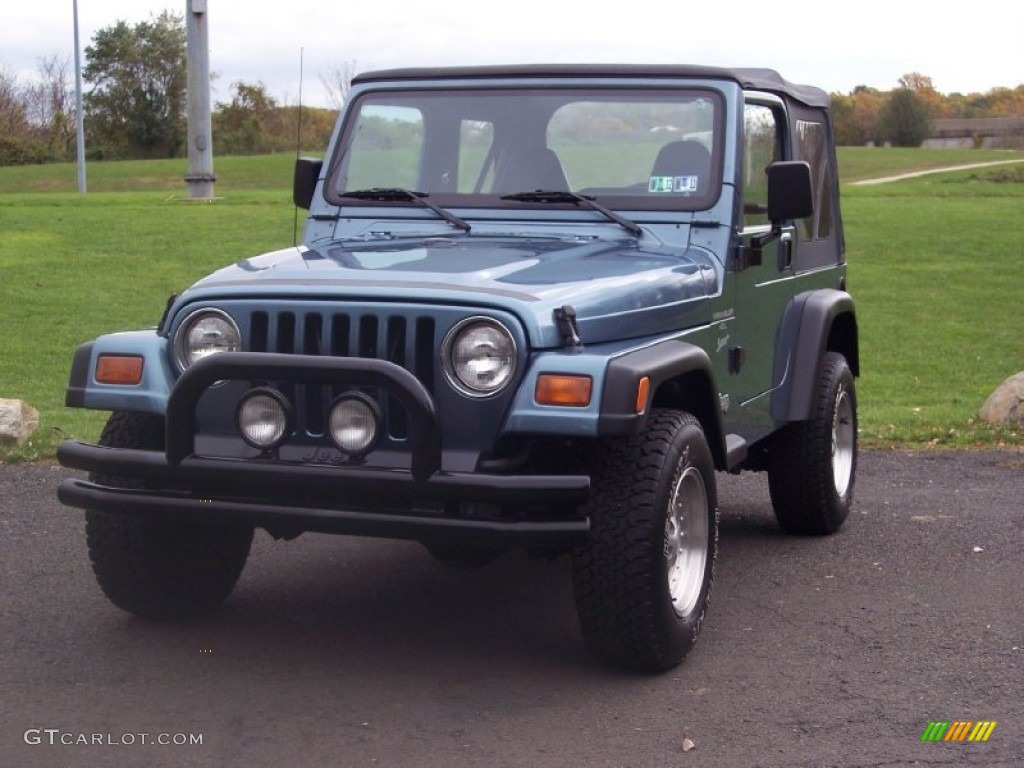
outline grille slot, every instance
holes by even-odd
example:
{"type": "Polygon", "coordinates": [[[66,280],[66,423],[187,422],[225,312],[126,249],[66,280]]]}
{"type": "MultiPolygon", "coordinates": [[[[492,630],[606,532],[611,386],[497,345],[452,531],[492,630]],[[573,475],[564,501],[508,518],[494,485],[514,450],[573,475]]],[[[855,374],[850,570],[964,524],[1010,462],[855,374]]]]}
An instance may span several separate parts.
{"type": "MultiPolygon", "coordinates": [[[[436,327],[435,318],[384,313],[343,313],[308,311],[256,311],[251,314],[247,338],[250,351],[342,357],[357,357],[386,360],[409,370],[429,391],[433,392],[435,369],[434,343],[436,327]]],[[[337,386],[307,385],[291,382],[276,382],[276,386],[294,403],[299,431],[315,437],[323,436],[326,428],[326,409],[343,388],[337,386]]],[[[408,436],[408,421],[404,410],[396,399],[380,388],[360,388],[376,400],[384,412],[387,434],[393,440],[405,440],[408,436]]]]}

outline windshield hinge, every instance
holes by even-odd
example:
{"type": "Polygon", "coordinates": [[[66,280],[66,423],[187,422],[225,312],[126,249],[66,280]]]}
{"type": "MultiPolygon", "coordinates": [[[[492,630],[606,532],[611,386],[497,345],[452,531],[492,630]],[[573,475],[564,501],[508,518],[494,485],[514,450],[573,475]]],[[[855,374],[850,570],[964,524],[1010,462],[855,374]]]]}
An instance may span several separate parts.
{"type": "Polygon", "coordinates": [[[565,305],[554,310],[554,317],[560,333],[564,341],[567,348],[581,349],[583,345],[578,328],[576,311],[574,307],[570,305],[565,305]]]}
{"type": "Polygon", "coordinates": [[[742,244],[738,244],[735,248],[734,253],[734,271],[739,272],[743,271],[748,268],[761,265],[762,261],[762,248],[755,246],[746,246],[742,244]]]}

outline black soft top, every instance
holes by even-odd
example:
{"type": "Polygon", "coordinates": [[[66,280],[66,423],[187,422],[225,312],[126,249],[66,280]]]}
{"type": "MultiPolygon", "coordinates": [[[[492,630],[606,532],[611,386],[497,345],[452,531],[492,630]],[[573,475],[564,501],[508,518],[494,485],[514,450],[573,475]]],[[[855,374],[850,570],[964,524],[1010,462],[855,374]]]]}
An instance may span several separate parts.
{"type": "Polygon", "coordinates": [[[774,70],[765,68],[724,68],[689,65],[589,64],[533,64],[529,65],[497,65],[462,67],[413,68],[384,70],[362,73],[353,77],[352,84],[401,80],[466,79],[576,77],[693,78],[732,80],[747,89],[761,90],[787,96],[808,106],[824,108],[829,107],[829,95],[817,87],[790,83],[774,70]]]}

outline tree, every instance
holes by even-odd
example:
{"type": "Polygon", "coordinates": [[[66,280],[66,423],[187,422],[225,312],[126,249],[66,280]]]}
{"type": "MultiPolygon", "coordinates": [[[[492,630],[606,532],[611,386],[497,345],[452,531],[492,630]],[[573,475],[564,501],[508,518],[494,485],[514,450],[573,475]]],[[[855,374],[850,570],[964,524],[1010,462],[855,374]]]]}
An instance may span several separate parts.
{"type": "Polygon", "coordinates": [[[24,89],[25,103],[29,121],[40,141],[45,142],[47,159],[55,161],[69,160],[73,155],[73,147],[75,140],[75,107],[72,86],[68,73],[70,59],[66,56],[51,55],[40,59],[37,68],[39,79],[24,89]]]}
{"type": "Polygon", "coordinates": [[[340,65],[333,65],[327,76],[321,75],[321,81],[327,91],[328,97],[332,107],[337,110],[341,109],[348,95],[352,80],[359,70],[357,60],[349,60],[340,65]]]}
{"type": "Polygon", "coordinates": [[[232,84],[234,94],[230,103],[218,102],[213,119],[213,134],[216,153],[221,154],[243,155],[268,152],[276,149],[271,123],[276,119],[277,103],[267,92],[263,82],[253,84],[240,81],[232,84]]]}
{"type": "Polygon", "coordinates": [[[895,146],[904,147],[918,147],[931,133],[931,117],[927,104],[915,91],[905,87],[901,87],[891,92],[879,115],[879,127],[882,139],[895,146]]]}
{"type": "Polygon", "coordinates": [[[44,150],[33,131],[26,106],[25,89],[15,76],[4,69],[0,67],[0,166],[15,165],[40,162],[44,159],[44,150]]]}
{"type": "Polygon", "coordinates": [[[101,155],[113,157],[172,157],[181,155],[186,139],[186,64],[184,16],[165,11],[150,21],[138,23],[133,27],[122,21],[98,31],[86,51],[87,63],[82,76],[93,87],[86,97],[86,114],[89,132],[101,155]]]}
{"type": "Polygon", "coordinates": [[[925,105],[931,118],[947,117],[947,101],[941,94],[936,91],[931,78],[916,72],[903,75],[898,81],[901,88],[912,90],[925,105]]]}
{"type": "MultiPolygon", "coordinates": [[[[240,81],[232,84],[233,95],[230,103],[218,102],[213,117],[213,134],[216,153],[223,155],[245,155],[296,150],[299,114],[299,107],[282,106],[268,93],[263,83],[248,83],[240,81]]],[[[301,137],[306,146],[322,152],[333,129],[335,113],[327,109],[304,107],[301,111],[301,137]]]]}
{"type": "Polygon", "coordinates": [[[27,114],[21,92],[21,87],[16,77],[5,69],[0,68],[0,135],[15,136],[24,132],[28,125],[27,114]]]}
{"type": "Polygon", "coordinates": [[[882,94],[875,89],[864,86],[858,86],[852,95],[854,119],[863,137],[863,143],[878,142],[879,138],[879,117],[884,99],[882,94]]]}
{"type": "Polygon", "coordinates": [[[883,94],[875,89],[862,85],[856,87],[849,95],[831,94],[836,143],[842,146],[862,146],[879,140],[879,115],[883,101],[883,94]]]}

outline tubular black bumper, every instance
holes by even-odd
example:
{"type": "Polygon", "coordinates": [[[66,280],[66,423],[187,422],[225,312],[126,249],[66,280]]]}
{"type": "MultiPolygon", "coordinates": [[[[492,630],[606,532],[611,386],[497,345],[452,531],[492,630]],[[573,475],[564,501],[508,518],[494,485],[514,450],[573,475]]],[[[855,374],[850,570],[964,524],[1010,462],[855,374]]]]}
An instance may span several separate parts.
{"type": "Polygon", "coordinates": [[[72,479],[61,482],[57,496],[63,504],[94,510],[286,529],[414,539],[455,538],[534,540],[546,542],[583,538],[590,524],[578,508],[590,497],[588,476],[485,474],[441,471],[441,433],[430,394],[408,371],[386,361],[256,353],[230,353],[201,360],[181,376],[168,401],[166,452],[103,447],[65,440],[58,448],[57,457],[62,466],[110,476],[130,478],[138,488],[128,489],[72,479]],[[267,379],[386,388],[400,400],[409,417],[412,460],[409,470],[283,462],[270,459],[212,458],[194,455],[195,403],[208,386],[225,379],[257,380],[267,379]]]}
{"type": "Polygon", "coordinates": [[[380,359],[326,357],[271,353],[238,352],[211,356],[200,360],[183,373],[171,392],[167,405],[166,453],[169,463],[175,465],[194,452],[195,407],[199,398],[207,388],[221,380],[284,380],[315,384],[384,387],[399,400],[410,418],[411,472],[415,479],[424,480],[439,470],[441,461],[441,433],[433,401],[428,391],[410,372],[395,364],[380,359]]]}

